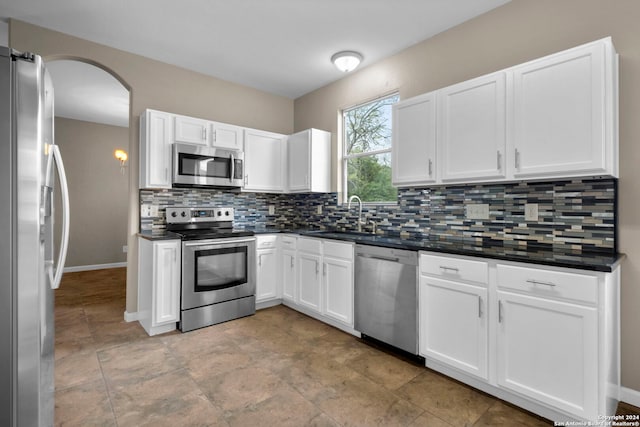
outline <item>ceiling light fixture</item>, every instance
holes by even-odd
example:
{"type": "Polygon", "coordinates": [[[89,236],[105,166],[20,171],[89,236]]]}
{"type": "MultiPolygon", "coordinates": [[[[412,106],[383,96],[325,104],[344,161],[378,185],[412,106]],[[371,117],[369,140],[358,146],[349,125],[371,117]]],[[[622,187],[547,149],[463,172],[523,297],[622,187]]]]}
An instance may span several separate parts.
{"type": "Polygon", "coordinates": [[[360,63],[364,57],[360,53],[353,51],[342,51],[335,54],[331,57],[331,60],[338,69],[339,70],[346,73],[351,71],[355,69],[360,63]]]}

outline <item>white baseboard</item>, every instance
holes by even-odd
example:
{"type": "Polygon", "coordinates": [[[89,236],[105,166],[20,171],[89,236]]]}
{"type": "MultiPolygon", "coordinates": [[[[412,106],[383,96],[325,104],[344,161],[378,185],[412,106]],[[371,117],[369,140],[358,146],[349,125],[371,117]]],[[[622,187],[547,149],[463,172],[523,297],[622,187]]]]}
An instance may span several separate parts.
{"type": "Polygon", "coordinates": [[[624,402],[632,405],[640,408],[640,391],[636,391],[636,390],[624,387],[621,387],[621,393],[620,400],[624,402]]]}
{"type": "Polygon", "coordinates": [[[101,264],[91,265],[79,266],[65,267],[63,271],[65,273],[97,270],[115,268],[126,267],[128,263],[124,262],[116,263],[101,264]]]}
{"type": "Polygon", "coordinates": [[[139,314],[140,313],[136,312],[131,313],[126,311],[124,313],[124,320],[127,322],[131,322],[140,320],[139,319],[139,314]]]}

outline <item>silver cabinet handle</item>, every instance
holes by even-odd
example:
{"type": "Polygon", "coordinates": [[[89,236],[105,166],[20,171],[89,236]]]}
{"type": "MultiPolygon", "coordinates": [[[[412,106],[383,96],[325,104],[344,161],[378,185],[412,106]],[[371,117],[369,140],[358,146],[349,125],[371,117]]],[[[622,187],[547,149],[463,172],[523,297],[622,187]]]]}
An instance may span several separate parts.
{"type": "Polygon", "coordinates": [[[498,322],[501,323],[503,318],[503,315],[502,302],[500,299],[498,302],[498,322]]]}
{"type": "Polygon", "coordinates": [[[323,275],[326,276],[327,274],[327,265],[325,262],[323,265],[323,275]]]}
{"type": "Polygon", "coordinates": [[[440,266],[440,269],[447,271],[453,271],[457,273],[459,270],[458,268],[445,266],[440,266]]]}
{"type": "Polygon", "coordinates": [[[207,139],[207,132],[206,127],[203,127],[202,131],[202,135],[203,141],[206,141],[207,139]]]}
{"type": "Polygon", "coordinates": [[[497,170],[500,171],[502,167],[501,164],[502,164],[502,160],[501,158],[502,156],[500,151],[497,151],[497,170]]]}
{"type": "Polygon", "coordinates": [[[262,265],[262,254],[258,256],[258,264],[261,268],[262,265]]]}
{"type": "Polygon", "coordinates": [[[231,154],[230,157],[231,166],[230,169],[230,176],[229,178],[230,182],[233,182],[235,174],[235,158],[233,154],[231,154]]]}
{"type": "Polygon", "coordinates": [[[428,175],[431,176],[432,176],[432,166],[433,164],[432,159],[429,159],[428,162],[428,175]]]}
{"type": "Polygon", "coordinates": [[[164,171],[165,180],[168,180],[168,168],[165,168],[164,171]]]}
{"type": "Polygon", "coordinates": [[[527,279],[526,282],[535,285],[542,285],[551,287],[555,287],[556,285],[555,283],[549,282],[539,281],[531,279],[527,279]]]}
{"type": "Polygon", "coordinates": [[[290,258],[290,268],[293,269],[294,267],[294,258],[292,255],[290,258]]]}
{"type": "Polygon", "coordinates": [[[481,318],[482,318],[482,297],[480,296],[478,296],[478,317],[481,318]]]}
{"type": "Polygon", "coordinates": [[[248,175],[249,174],[245,175],[244,182],[245,185],[249,184],[248,183],[248,175]]]}
{"type": "Polygon", "coordinates": [[[316,275],[316,276],[319,275],[319,265],[318,261],[315,261],[316,275]]]}
{"type": "Polygon", "coordinates": [[[515,152],[515,168],[519,170],[520,168],[520,153],[518,149],[516,147],[515,152]]]}

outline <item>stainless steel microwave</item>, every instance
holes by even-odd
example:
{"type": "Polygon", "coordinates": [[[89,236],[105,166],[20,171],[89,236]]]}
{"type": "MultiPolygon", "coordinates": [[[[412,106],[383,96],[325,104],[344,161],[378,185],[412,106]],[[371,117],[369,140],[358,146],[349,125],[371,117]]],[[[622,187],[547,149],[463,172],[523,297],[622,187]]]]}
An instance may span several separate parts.
{"type": "Polygon", "coordinates": [[[210,187],[214,188],[227,187],[240,188],[243,183],[243,173],[244,153],[238,151],[226,150],[217,148],[185,144],[173,143],[173,163],[172,186],[177,187],[210,187]]]}

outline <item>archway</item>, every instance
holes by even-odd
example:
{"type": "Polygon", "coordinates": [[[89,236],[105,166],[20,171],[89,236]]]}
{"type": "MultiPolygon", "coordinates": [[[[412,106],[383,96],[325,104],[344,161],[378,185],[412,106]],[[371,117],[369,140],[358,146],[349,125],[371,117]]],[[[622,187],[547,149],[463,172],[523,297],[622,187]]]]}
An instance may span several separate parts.
{"type": "Polygon", "coordinates": [[[114,150],[120,149],[130,153],[130,116],[131,94],[129,86],[113,71],[96,63],[80,58],[59,57],[44,59],[54,84],[55,120],[55,137],[64,158],[70,192],[71,212],[70,243],[65,272],[102,269],[126,266],[129,229],[129,182],[131,178],[127,162],[121,163],[114,156],[114,150]]]}

